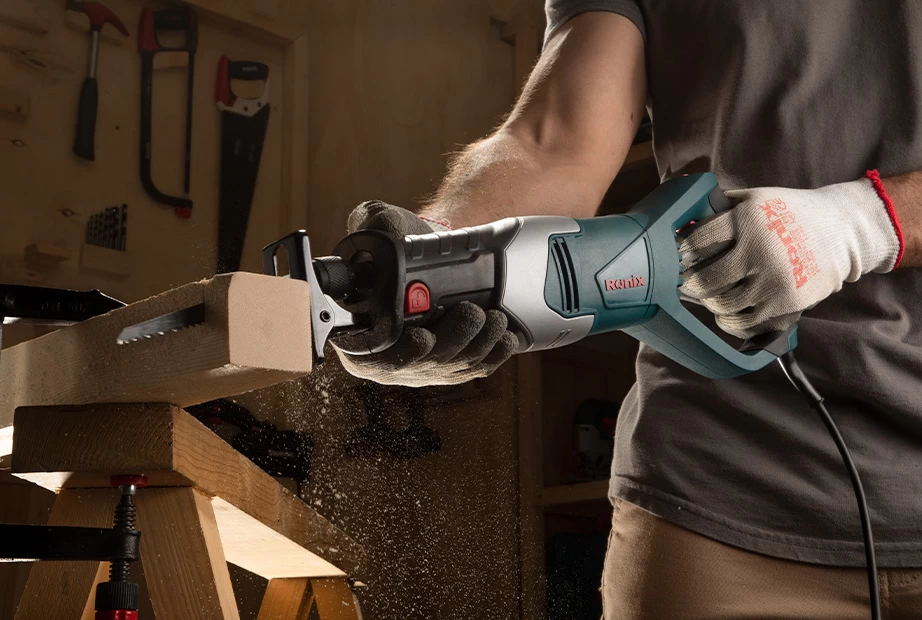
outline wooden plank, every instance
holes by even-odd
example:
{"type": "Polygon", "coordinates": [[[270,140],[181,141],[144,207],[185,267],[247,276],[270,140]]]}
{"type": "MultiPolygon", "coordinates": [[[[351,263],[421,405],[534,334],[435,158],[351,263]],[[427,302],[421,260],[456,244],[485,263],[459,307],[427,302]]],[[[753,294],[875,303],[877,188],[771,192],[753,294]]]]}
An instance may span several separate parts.
{"type": "Polygon", "coordinates": [[[326,576],[355,572],[363,553],[359,545],[186,412],[166,404],[81,406],[77,407],[31,407],[18,409],[15,423],[13,474],[49,489],[108,486],[112,473],[144,473],[152,486],[193,485],[216,499],[215,510],[229,561],[265,577],[326,576]]]}
{"type": "Polygon", "coordinates": [[[326,579],[312,579],[311,584],[313,592],[314,602],[320,620],[362,620],[357,600],[346,580],[333,578],[326,579]]]}
{"type": "MultiPolygon", "coordinates": [[[[10,428],[16,406],[39,405],[161,401],[181,405],[190,405],[279,383],[309,373],[312,361],[307,282],[237,272],[193,283],[4,350],[0,360],[0,431],[10,428]],[[124,327],[205,302],[206,323],[162,336],[120,346],[115,340],[124,327]]],[[[0,454],[10,454],[9,440],[0,446],[0,454]]]]}
{"type": "Polygon", "coordinates": [[[47,34],[50,28],[50,11],[46,3],[33,0],[3,0],[0,4],[0,23],[4,23],[29,32],[42,35],[47,34]]]}
{"type": "Polygon", "coordinates": [[[309,614],[313,605],[313,595],[309,579],[305,578],[294,578],[290,579],[270,579],[259,610],[258,620],[308,620],[309,614]]]}
{"type": "MultiPolygon", "coordinates": [[[[53,493],[16,478],[9,473],[9,464],[0,459],[0,523],[43,524],[47,522],[55,497],[53,493]]],[[[0,563],[0,618],[13,618],[32,566],[32,563],[11,562],[13,563],[0,563]]]]}
{"type": "Polygon", "coordinates": [[[174,618],[186,620],[240,620],[214,514],[209,498],[197,490],[190,488],[145,488],[136,495],[138,527],[142,532],[141,557],[153,608],[157,618],[174,618]]]}
{"type": "MultiPolygon", "coordinates": [[[[94,588],[100,564],[91,562],[39,562],[33,566],[15,618],[19,620],[71,620],[82,618],[94,588]]],[[[92,527],[110,527],[119,493],[115,488],[86,490],[82,489],[65,489],[58,495],[48,521],[48,525],[62,525],[92,527]]]]}
{"type": "Polygon", "coordinates": [[[218,497],[214,497],[212,501],[214,511],[216,515],[227,561],[253,573],[270,580],[281,578],[295,578],[307,576],[345,576],[344,572],[318,555],[307,551],[301,546],[237,507],[218,497]]]}
{"type": "MultiPolygon", "coordinates": [[[[98,584],[109,579],[109,564],[105,562],[100,562],[90,590],[91,594],[88,598],[82,615],[80,620],[95,620],[96,616],[95,593],[98,584]]],[[[133,565],[133,569],[131,573],[131,577],[136,583],[139,578],[137,565],[133,565]]]]}
{"type": "Polygon", "coordinates": [[[518,455],[519,459],[519,499],[521,578],[521,618],[537,619],[545,616],[544,565],[544,527],[543,512],[537,502],[538,493],[543,487],[542,402],[542,360],[539,354],[527,354],[516,357],[518,379],[516,392],[519,409],[518,455]]]}
{"type": "Polygon", "coordinates": [[[258,34],[277,44],[285,45],[297,40],[306,30],[307,11],[303,1],[286,2],[288,10],[283,13],[277,9],[268,11],[262,6],[266,0],[239,0],[235,2],[228,2],[224,0],[186,0],[187,3],[210,13],[221,21],[232,23],[239,28],[245,28],[249,34],[258,34]]]}
{"type": "Polygon", "coordinates": [[[282,191],[280,221],[280,236],[285,236],[293,231],[305,228],[307,224],[308,194],[309,120],[309,54],[308,35],[303,35],[286,48],[284,63],[284,88],[286,105],[282,108],[282,191]]]}
{"type": "Polygon", "coordinates": [[[549,487],[544,488],[538,495],[538,503],[542,505],[553,505],[593,501],[606,500],[608,496],[609,480],[595,481],[549,487]]]}

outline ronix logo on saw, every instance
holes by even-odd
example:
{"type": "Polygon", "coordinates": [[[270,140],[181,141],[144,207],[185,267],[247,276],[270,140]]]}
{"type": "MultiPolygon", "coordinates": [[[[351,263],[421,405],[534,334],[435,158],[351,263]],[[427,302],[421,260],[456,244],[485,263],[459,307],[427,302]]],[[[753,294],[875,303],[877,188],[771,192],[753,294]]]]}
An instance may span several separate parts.
{"type": "Polygon", "coordinates": [[[646,286],[645,277],[632,275],[630,278],[620,279],[605,279],[605,291],[611,291],[624,289],[628,289],[646,286]]]}
{"type": "Polygon", "coordinates": [[[642,240],[634,243],[604,266],[596,275],[596,279],[605,307],[613,308],[626,304],[644,303],[647,299],[653,285],[649,259],[646,242],[642,240]]]}

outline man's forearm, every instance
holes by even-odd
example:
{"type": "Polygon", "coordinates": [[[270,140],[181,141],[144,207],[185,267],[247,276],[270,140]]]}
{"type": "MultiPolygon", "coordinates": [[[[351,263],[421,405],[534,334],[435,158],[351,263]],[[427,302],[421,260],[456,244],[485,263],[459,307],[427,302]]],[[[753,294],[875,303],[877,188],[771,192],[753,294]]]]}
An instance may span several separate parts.
{"type": "Polygon", "coordinates": [[[591,182],[594,175],[590,165],[567,158],[542,153],[508,131],[501,130],[490,137],[468,147],[453,163],[436,196],[420,215],[446,223],[453,227],[476,225],[511,216],[546,214],[588,217],[594,214],[604,194],[597,183],[591,182]]]}
{"type": "Polygon", "coordinates": [[[448,223],[454,227],[480,224],[510,216],[527,215],[565,215],[587,217],[595,212],[608,187],[623,162],[642,117],[647,90],[642,36],[635,25],[623,16],[604,12],[588,12],[573,19],[551,37],[517,104],[503,126],[489,138],[472,145],[457,157],[434,200],[422,211],[423,216],[448,223]]]}
{"type": "Polygon", "coordinates": [[[883,179],[884,187],[891,200],[902,230],[904,246],[904,252],[899,268],[912,267],[922,267],[922,171],[915,171],[906,174],[883,179]]]}

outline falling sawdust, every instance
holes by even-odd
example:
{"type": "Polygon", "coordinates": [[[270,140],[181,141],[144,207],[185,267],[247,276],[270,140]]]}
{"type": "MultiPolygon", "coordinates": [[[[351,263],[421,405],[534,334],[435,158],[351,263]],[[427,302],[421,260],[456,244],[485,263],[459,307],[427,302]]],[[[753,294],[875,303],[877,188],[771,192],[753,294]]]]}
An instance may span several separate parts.
{"type": "MultiPolygon", "coordinates": [[[[426,422],[441,434],[442,452],[409,461],[386,455],[354,459],[345,453],[349,434],[366,423],[362,401],[354,391],[358,382],[345,374],[332,359],[303,379],[262,391],[248,403],[260,417],[268,417],[283,427],[312,433],[315,441],[311,480],[302,486],[302,499],[363,546],[367,557],[357,577],[368,586],[358,593],[366,620],[505,620],[519,617],[519,532],[515,459],[515,416],[510,399],[496,399],[426,411],[426,422]]],[[[387,413],[395,428],[406,424],[405,412],[395,407],[387,413]]]]}

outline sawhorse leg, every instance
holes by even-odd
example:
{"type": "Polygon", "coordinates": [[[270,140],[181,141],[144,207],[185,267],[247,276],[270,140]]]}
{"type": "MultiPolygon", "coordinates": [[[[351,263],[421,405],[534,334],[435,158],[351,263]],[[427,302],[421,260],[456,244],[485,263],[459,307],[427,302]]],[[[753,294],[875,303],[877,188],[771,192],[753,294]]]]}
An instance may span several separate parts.
{"type": "MultiPolygon", "coordinates": [[[[15,620],[71,620],[93,616],[95,584],[106,575],[107,564],[95,562],[36,562],[31,569],[15,620]]],[[[57,496],[47,524],[91,527],[111,527],[116,503],[119,496],[117,489],[64,489],[57,496]]]]}
{"type": "Polygon", "coordinates": [[[214,513],[209,497],[190,487],[148,488],[140,490],[136,496],[138,528],[142,531],[140,550],[146,579],[156,620],[240,620],[228,569],[218,532],[214,513]]]}
{"type": "Polygon", "coordinates": [[[361,620],[361,614],[358,603],[346,580],[342,578],[290,578],[270,580],[260,608],[258,620],[339,620],[361,620]]]}
{"type": "MultiPolygon", "coordinates": [[[[140,489],[136,497],[138,528],[142,531],[140,553],[156,620],[240,620],[211,502],[208,497],[190,487],[140,489]]],[[[15,620],[59,620],[92,619],[94,615],[94,593],[96,583],[106,578],[107,564],[91,562],[40,562],[33,565],[15,620]]],[[[119,496],[117,489],[63,489],[57,497],[48,524],[111,528],[114,508],[119,496]]]]}

